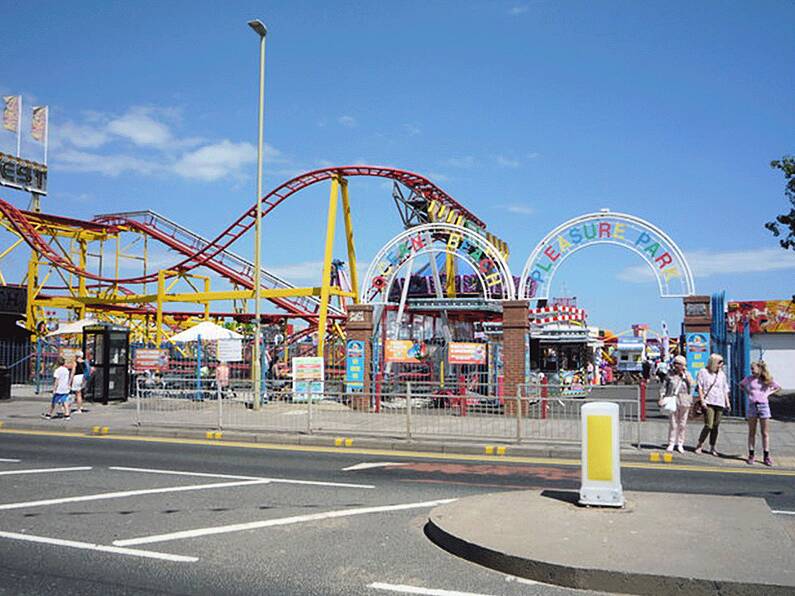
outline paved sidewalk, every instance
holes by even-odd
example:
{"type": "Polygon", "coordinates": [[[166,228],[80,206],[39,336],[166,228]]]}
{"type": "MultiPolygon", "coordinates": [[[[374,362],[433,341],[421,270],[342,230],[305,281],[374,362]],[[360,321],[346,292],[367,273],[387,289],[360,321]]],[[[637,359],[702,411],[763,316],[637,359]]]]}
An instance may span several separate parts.
{"type": "Polygon", "coordinates": [[[746,596],[795,594],[795,542],[762,498],[710,496],[679,494],[625,492],[627,506],[622,509],[578,507],[578,492],[547,490],[496,493],[465,498],[432,510],[425,533],[442,548],[476,563],[524,578],[573,588],[637,594],[740,595],[746,596]]]}
{"type": "MultiPolygon", "coordinates": [[[[366,431],[368,426],[372,428],[387,417],[362,413],[350,413],[345,406],[331,404],[326,416],[337,414],[354,415],[362,418],[363,432],[360,436],[354,430],[305,433],[298,416],[289,416],[290,412],[281,412],[283,420],[291,421],[292,426],[281,426],[276,423],[254,427],[237,426],[223,429],[223,438],[229,440],[294,444],[334,445],[335,436],[355,437],[357,447],[456,453],[483,454],[486,446],[503,445],[508,456],[535,456],[580,459],[579,443],[559,443],[528,439],[520,444],[508,440],[492,441],[482,439],[458,440],[447,437],[409,441],[397,435],[374,436],[366,431]]],[[[58,417],[48,421],[40,417],[49,405],[49,394],[34,395],[33,387],[14,385],[10,401],[0,401],[0,422],[8,429],[43,429],[91,432],[94,426],[108,427],[112,433],[203,438],[208,430],[217,430],[218,417],[208,403],[208,414],[203,418],[193,413],[189,422],[179,418],[179,412],[163,412],[160,418],[151,417],[146,425],[139,427],[136,423],[135,401],[105,405],[86,403],[88,413],[73,414],[68,422],[58,417]]],[[[693,446],[702,423],[693,422],[688,425],[687,453],[674,455],[674,463],[748,468],[744,460],[746,452],[747,426],[744,420],[728,419],[723,422],[718,442],[720,457],[693,454],[693,446]]],[[[622,451],[622,459],[628,462],[648,461],[650,452],[661,452],[667,443],[668,420],[652,415],[641,426],[641,449],[625,447],[622,451]]],[[[776,467],[795,468],[795,422],[772,421],[772,453],[776,467]]],[[[449,424],[460,424],[461,418],[450,418],[449,424]]],[[[761,458],[761,440],[757,438],[757,451],[761,458]]],[[[291,404],[278,404],[279,412],[291,404]]],[[[494,416],[494,422],[504,422],[501,416],[494,416]]],[[[570,425],[580,421],[564,421],[570,425]]]]}

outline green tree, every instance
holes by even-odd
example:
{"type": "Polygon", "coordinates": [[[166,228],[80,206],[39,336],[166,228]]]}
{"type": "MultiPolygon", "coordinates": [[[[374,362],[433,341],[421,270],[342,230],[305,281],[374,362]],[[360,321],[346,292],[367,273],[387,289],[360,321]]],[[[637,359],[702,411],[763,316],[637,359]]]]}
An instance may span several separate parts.
{"type": "Polygon", "coordinates": [[[782,233],[782,227],[784,235],[779,241],[782,248],[795,250],[795,157],[791,156],[785,156],[780,160],[775,160],[770,163],[771,168],[782,170],[787,182],[784,193],[792,207],[788,213],[777,216],[775,220],[766,223],[765,228],[772,232],[775,237],[779,237],[782,233]]]}

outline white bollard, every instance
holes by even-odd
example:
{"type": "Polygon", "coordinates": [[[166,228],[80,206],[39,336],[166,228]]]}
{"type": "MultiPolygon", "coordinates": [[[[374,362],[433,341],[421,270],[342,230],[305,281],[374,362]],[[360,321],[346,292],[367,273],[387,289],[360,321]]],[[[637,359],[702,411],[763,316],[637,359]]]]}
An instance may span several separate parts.
{"type": "Polygon", "coordinates": [[[581,409],[581,419],[582,433],[580,505],[624,507],[624,500],[620,477],[619,424],[619,407],[617,403],[603,402],[594,402],[583,405],[581,409]]]}

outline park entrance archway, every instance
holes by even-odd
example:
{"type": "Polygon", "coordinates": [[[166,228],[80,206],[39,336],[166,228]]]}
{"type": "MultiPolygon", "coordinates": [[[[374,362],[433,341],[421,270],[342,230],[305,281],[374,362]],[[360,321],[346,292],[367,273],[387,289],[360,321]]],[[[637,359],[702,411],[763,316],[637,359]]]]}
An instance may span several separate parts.
{"type": "Polygon", "coordinates": [[[693,295],[695,291],[692,273],[682,251],[666,233],[646,220],[631,215],[603,210],[599,212],[582,215],[565,222],[550,232],[534,249],[524,265],[517,294],[518,299],[548,299],[552,280],[560,265],[572,254],[584,248],[599,244],[617,245],[635,252],[649,265],[657,280],[661,297],[681,297],[693,295]]]}

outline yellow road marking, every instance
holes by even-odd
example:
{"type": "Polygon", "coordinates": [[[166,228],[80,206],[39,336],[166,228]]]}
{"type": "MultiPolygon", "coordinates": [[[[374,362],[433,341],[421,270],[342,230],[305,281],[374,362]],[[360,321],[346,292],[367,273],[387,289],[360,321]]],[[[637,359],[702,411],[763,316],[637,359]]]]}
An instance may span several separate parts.
{"type": "MultiPolygon", "coordinates": [[[[47,431],[1,428],[0,434],[62,437],[109,441],[123,441],[220,447],[229,447],[278,451],[334,454],[340,454],[340,450],[332,447],[241,442],[237,441],[225,441],[221,443],[212,440],[169,437],[122,435],[94,435],[76,432],[47,431]]],[[[643,462],[622,462],[621,468],[663,471],[682,471],[714,473],[795,477],[795,470],[787,470],[764,468],[716,467],[682,464],[674,464],[662,465],[643,462]]],[[[344,450],[345,454],[403,457],[409,459],[427,459],[494,463],[494,456],[396,450],[358,447],[344,450]]],[[[569,466],[580,467],[581,463],[579,459],[518,456],[506,456],[500,458],[499,462],[569,466]]]]}

